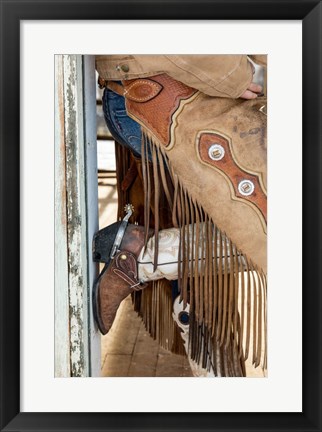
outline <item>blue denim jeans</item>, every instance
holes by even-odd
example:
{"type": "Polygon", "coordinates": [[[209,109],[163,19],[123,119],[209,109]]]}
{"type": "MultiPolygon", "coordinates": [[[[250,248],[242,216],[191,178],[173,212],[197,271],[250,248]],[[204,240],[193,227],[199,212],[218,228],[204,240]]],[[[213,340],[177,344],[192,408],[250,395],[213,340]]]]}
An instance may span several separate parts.
{"type": "Polygon", "coordinates": [[[126,110],[124,97],[108,89],[105,89],[103,95],[102,103],[105,120],[109,130],[115,140],[132,151],[134,155],[140,157],[141,155],[141,130],[140,125],[128,116],[126,110]]]}

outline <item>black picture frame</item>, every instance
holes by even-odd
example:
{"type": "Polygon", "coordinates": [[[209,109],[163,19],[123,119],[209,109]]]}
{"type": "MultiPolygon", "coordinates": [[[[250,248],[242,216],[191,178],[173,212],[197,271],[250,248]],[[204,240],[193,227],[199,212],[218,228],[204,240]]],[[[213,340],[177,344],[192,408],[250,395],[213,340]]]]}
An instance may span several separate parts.
{"type": "MultiPolygon", "coordinates": [[[[321,391],[322,377],[321,349],[322,345],[321,296],[321,175],[322,171],[321,146],[321,128],[322,72],[321,68],[322,38],[321,2],[308,0],[269,0],[265,1],[211,0],[173,1],[165,3],[159,0],[93,1],[59,1],[1,0],[1,153],[0,157],[1,195],[1,217],[0,224],[1,242],[0,259],[1,295],[0,301],[1,313],[1,364],[1,392],[0,396],[1,410],[0,426],[2,431],[66,431],[70,430],[107,431],[229,431],[322,431],[321,417],[322,407],[321,391]],[[303,246],[303,411],[299,413],[81,413],[20,413],[20,329],[19,306],[20,274],[19,270],[20,232],[20,150],[19,146],[20,64],[20,20],[42,20],[151,19],[211,19],[302,20],[303,26],[303,246]]],[[[298,91],[285,86],[285,92],[298,91]]]]}

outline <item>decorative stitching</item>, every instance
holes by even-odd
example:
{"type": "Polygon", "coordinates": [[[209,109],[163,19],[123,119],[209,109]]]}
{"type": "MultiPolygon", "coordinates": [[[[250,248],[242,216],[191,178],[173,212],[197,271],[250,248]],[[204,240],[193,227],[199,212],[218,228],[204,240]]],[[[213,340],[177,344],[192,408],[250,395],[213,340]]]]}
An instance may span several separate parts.
{"type": "MultiPolygon", "coordinates": [[[[192,92],[186,95],[182,95],[178,94],[172,102],[172,103],[168,108],[168,112],[170,112],[169,122],[166,133],[167,136],[164,136],[163,131],[159,129],[161,125],[153,123],[147,118],[142,116],[142,114],[135,106],[131,105],[129,108],[128,113],[130,113],[140,120],[146,127],[146,125],[150,126],[152,130],[165,146],[169,146],[171,136],[170,135],[170,131],[172,123],[172,119],[175,112],[179,106],[181,101],[190,98],[192,94],[197,93],[197,90],[189,88],[192,92]]],[[[180,85],[188,89],[189,87],[182,84],[180,85]]],[[[127,102],[131,102],[131,99],[127,98],[127,102]]]]}
{"type": "Polygon", "coordinates": [[[157,95],[160,90],[161,92],[162,86],[158,85],[154,82],[149,80],[143,80],[139,79],[141,80],[135,82],[128,87],[124,89],[124,96],[128,95],[131,99],[138,102],[147,101],[151,99],[157,95]],[[141,84],[146,84],[152,87],[155,87],[155,91],[150,95],[148,97],[140,98],[133,96],[130,94],[131,90],[135,87],[137,87],[141,84]]]}

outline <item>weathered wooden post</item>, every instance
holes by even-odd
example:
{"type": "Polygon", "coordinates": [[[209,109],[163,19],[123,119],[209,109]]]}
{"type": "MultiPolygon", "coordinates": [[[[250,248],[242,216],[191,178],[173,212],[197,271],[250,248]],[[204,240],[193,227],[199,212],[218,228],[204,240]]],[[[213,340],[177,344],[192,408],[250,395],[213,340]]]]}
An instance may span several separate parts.
{"type": "Polygon", "coordinates": [[[55,205],[55,377],[83,377],[100,375],[100,337],[95,328],[92,316],[91,292],[93,283],[97,275],[97,267],[92,261],[92,238],[98,227],[97,149],[96,144],[96,113],[94,57],[78,55],[56,55],[55,60],[55,205]]]}

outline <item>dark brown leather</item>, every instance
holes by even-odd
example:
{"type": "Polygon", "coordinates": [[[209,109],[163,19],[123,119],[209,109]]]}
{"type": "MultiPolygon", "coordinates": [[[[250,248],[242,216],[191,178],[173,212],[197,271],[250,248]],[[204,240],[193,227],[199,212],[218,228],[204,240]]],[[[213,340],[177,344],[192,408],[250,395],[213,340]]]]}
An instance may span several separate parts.
{"type": "MultiPolygon", "coordinates": [[[[102,334],[106,334],[110,329],[113,323],[119,306],[122,300],[135,290],[139,290],[145,288],[147,284],[140,284],[138,280],[137,258],[144,244],[144,228],[140,226],[129,224],[127,228],[120,247],[120,250],[108,266],[106,266],[98,281],[96,288],[96,294],[95,299],[97,312],[96,313],[97,323],[102,334]]],[[[151,229],[151,235],[154,233],[151,229]]]]}
{"type": "Polygon", "coordinates": [[[139,80],[133,80],[123,81],[123,85],[126,90],[137,83],[136,92],[139,93],[140,81],[150,81],[151,83],[161,85],[163,89],[155,97],[143,103],[130,99],[128,93],[126,95],[126,104],[127,112],[136,118],[155,134],[158,139],[166,146],[170,143],[170,129],[172,121],[172,117],[179,105],[181,100],[191,97],[191,96],[198,91],[180,82],[173,79],[169,76],[165,74],[153,76],[153,79],[139,80]]]}
{"type": "Polygon", "coordinates": [[[124,96],[124,87],[118,83],[113,81],[108,81],[99,76],[98,79],[98,85],[100,89],[102,89],[107,88],[120,95],[120,96],[124,96]]]}
{"type": "MultiPolygon", "coordinates": [[[[129,224],[127,228],[120,247],[120,251],[127,251],[133,253],[137,258],[142,248],[144,237],[144,227],[136,225],[129,224]]],[[[153,236],[154,231],[151,229],[149,232],[149,237],[153,236]]]]}
{"type": "Polygon", "coordinates": [[[134,158],[131,161],[131,162],[130,166],[125,175],[121,183],[121,187],[122,191],[127,191],[131,186],[135,180],[138,175],[137,163],[136,162],[134,158]]]}
{"type": "Polygon", "coordinates": [[[130,252],[126,251],[119,251],[114,258],[114,265],[112,269],[113,272],[122,279],[128,284],[129,284],[130,288],[136,289],[140,289],[139,286],[144,287],[138,280],[138,274],[137,259],[135,255],[130,252]]]}

